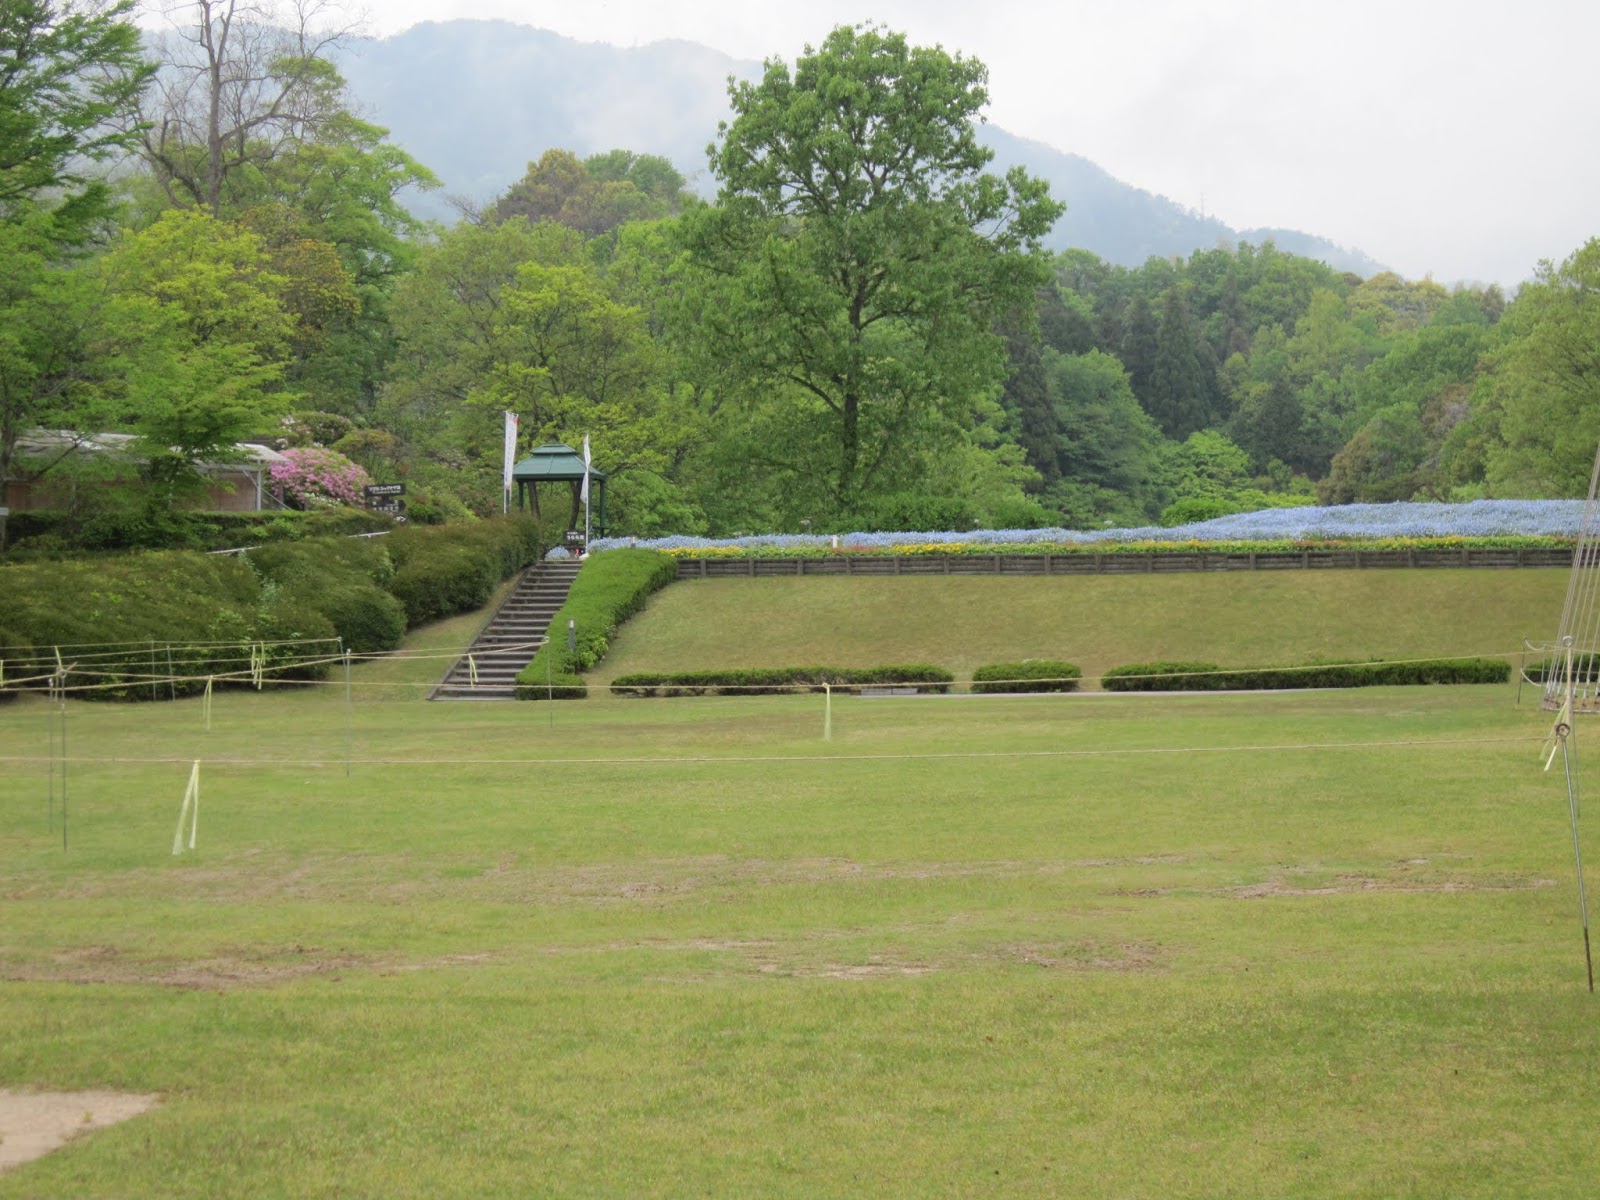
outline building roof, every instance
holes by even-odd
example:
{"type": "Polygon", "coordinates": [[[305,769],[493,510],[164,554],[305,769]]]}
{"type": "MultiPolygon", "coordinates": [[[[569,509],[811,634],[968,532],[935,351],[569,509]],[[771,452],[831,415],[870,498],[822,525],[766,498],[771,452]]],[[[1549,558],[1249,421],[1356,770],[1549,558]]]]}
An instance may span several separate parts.
{"type": "MultiPolygon", "coordinates": [[[[20,453],[38,455],[58,454],[64,451],[77,451],[137,458],[134,444],[139,440],[137,435],[111,432],[83,433],[67,430],[34,429],[23,434],[18,439],[17,448],[20,453]]],[[[201,463],[206,467],[225,469],[245,465],[266,466],[287,460],[276,450],[258,443],[235,443],[234,448],[239,454],[241,461],[225,463],[201,463]]]]}
{"type": "MultiPolygon", "coordinates": [[[[580,454],[565,444],[553,443],[538,447],[513,467],[512,478],[518,482],[575,481],[583,479],[586,470],[580,454]]],[[[591,462],[587,473],[592,479],[605,480],[607,475],[591,462]]]]}

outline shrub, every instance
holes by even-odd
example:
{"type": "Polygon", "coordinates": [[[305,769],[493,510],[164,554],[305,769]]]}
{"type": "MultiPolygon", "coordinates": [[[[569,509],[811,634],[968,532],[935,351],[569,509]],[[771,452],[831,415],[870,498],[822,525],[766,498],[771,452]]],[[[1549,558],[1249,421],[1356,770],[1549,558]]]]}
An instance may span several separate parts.
{"type": "Polygon", "coordinates": [[[530,519],[510,518],[428,527],[409,526],[388,536],[385,547],[396,568],[386,588],[401,601],[410,627],[484,606],[500,582],[536,559],[540,550],[537,527],[530,519]]]}
{"type": "Polygon", "coordinates": [[[274,462],[270,469],[272,495],[294,508],[307,509],[328,504],[360,505],[363,499],[362,488],[371,481],[365,470],[338,452],[319,446],[290,447],[281,453],[284,461],[274,462]]]}
{"type": "Polygon", "coordinates": [[[393,565],[380,539],[335,538],[273,544],[253,549],[245,556],[250,565],[284,594],[326,616],[345,648],[364,654],[398,647],[406,628],[406,610],[399,600],[379,586],[393,575],[393,565]]]}
{"type": "Polygon", "coordinates": [[[0,702],[15,698],[18,693],[6,687],[7,678],[16,679],[18,675],[32,672],[25,669],[19,670],[23,663],[31,663],[34,659],[33,645],[19,634],[4,626],[0,626],[0,702]]]}
{"type": "Polygon", "coordinates": [[[92,699],[157,699],[200,691],[206,675],[248,674],[249,643],[295,636],[332,637],[327,619],[286,599],[267,594],[249,566],[236,558],[175,551],[163,551],[94,560],[0,567],[0,603],[12,645],[32,644],[32,662],[20,657],[15,672],[49,673],[59,646],[69,687],[90,689],[79,694],[92,699]],[[153,683],[151,676],[198,676],[184,683],[153,683]]]}
{"type": "Polygon", "coordinates": [[[1110,668],[1102,674],[1102,687],[1108,691],[1137,691],[1204,690],[1219,687],[1212,681],[1223,677],[1215,675],[1220,669],[1216,664],[1201,662],[1155,662],[1126,665],[1110,668]]]}
{"type": "Polygon", "coordinates": [[[973,675],[972,693],[1067,692],[1076,691],[1081,674],[1080,668],[1070,663],[1048,660],[1027,660],[1020,662],[990,664],[978,668],[973,675]]]}
{"type": "Polygon", "coordinates": [[[555,698],[580,698],[588,693],[578,676],[601,661],[617,628],[644,607],[651,594],[677,579],[677,563],[671,556],[651,551],[624,549],[596,553],[585,560],[565,603],[551,621],[552,640],[542,647],[518,676],[517,698],[538,700],[549,696],[548,678],[554,677],[565,688],[555,698]],[[569,621],[576,624],[576,649],[569,651],[564,638],[569,621]]]}
{"type": "Polygon", "coordinates": [[[1207,663],[1161,663],[1135,664],[1109,669],[1102,678],[1102,685],[1107,691],[1222,690],[1272,690],[1406,685],[1506,683],[1510,677],[1510,663],[1498,658],[1424,660],[1408,662],[1316,662],[1302,666],[1225,669],[1207,663]]]}
{"type": "Polygon", "coordinates": [[[332,643],[338,635],[332,621],[304,598],[281,593],[264,603],[256,628],[256,639],[264,644],[265,668],[270,678],[282,680],[317,681],[327,677],[338,650],[332,643]],[[324,646],[311,647],[277,644],[308,640],[329,643],[324,646]],[[316,660],[302,665],[288,665],[308,658],[316,660]]]}
{"type": "Polygon", "coordinates": [[[954,678],[948,670],[927,664],[906,664],[866,668],[797,667],[793,668],[752,668],[670,673],[637,673],[619,677],[612,682],[613,694],[638,697],[693,696],[712,694],[756,695],[802,691],[821,692],[829,687],[854,693],[871,686],[915,686],[919,692],[947,692],[954,678]]]}
{"type": "MultiPolygon", "coordinates": [[[[1567,669],[1565,655],[1557,655],[1524,667],[1525,678],[1534,683],[1544,683],[1548,681],[1565,682],[1567,669]]],[[[1572,661],[1572,673],[1575,680],[1582,681],[1594,680],[1600,670],[1600,655],[1585,653],[1574,653],[1572,661]]]]}

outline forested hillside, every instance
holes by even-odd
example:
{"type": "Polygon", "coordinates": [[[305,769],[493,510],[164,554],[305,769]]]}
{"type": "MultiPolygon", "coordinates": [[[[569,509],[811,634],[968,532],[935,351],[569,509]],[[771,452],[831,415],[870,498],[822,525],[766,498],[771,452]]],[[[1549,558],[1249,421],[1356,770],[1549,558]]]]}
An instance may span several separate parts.
{"type": "Polygon", "coordinates": [[[500,510],[503,412],[520,417],[519,453],[549,439],[591,445],[610,478],[610,532],[628,534],[1126,524],[1309,501],[1582,495],[1600,428],[1599,241],[1544,269],[1519,295],[1344,271],[1265,240],[1120,266],[1088,250],[1050,248],[1076,198],[1014,163],[1004,171],[973,126],[987,98],[983,65],[873,27],[835,29],[812,54],[735,85],[709,167],[711,202],[663,155],[547,149],[492,200],[445,225],[416,221],[409,200],[439,186],[433,172],[361,111],[332,61],[348,38],[306,27],[229,24],[230,0],[186,10],[150,65],[126,3],[98,11],[33,0],[5,9],[0,54],[19,65],[0,90],[0,481],[47,482],[86,522],[108,507],[155,530],[171,520],[207,463],[249,438],[285,445],[297,462],[278,490],[295,507],[347,500],[364,478],[404,482],[417,520],[463,519],[500,510]],[[36,430],[138,435],[127,459],[40,450],[36,430]],[[118,474],[142,482],[135,490],[75,486],[118,474]]]}

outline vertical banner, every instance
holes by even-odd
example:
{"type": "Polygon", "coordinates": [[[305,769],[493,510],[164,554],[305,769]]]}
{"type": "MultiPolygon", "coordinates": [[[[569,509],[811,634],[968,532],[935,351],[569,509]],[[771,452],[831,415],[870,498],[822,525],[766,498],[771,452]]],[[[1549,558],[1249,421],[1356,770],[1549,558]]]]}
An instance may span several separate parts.
{"type": "Polygon", "coordinates": [[[591,454],[589,434],[585,433],[583,448],[584,473],[581,490],[581,496],[584,508],[584,550],[587,555],[590,538],[590,476],[591,454]]]}
{"type": "Polygon", "coordinates": [[[518,415],[510,411],[504,411],[503,500],[503,513],[509,512],[518,430],[518,415]]]}

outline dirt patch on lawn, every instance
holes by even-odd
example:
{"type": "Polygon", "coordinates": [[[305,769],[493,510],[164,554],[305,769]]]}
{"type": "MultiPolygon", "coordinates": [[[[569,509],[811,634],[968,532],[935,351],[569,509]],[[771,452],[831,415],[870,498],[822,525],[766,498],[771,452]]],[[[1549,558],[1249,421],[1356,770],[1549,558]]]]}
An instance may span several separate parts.
{"type": "Polygon", "coordinates": [[[1158,947],[1143,943],[1109,944],[1091,940],[1086,942],[1054,945],[1022,945],[1009,948],[1008,954],[1026,964],[1047,969],[1077,971],[1149,971],[1161,969],[1163,965],[1158,947]]]}
{"type": "Polygon", "coordinates": [[[115,946],[95,945],[62,950],[46,958],[29,960],[0,955],[0,979],[13,982],[61,982],[83,984],[137,985],[146,984],[198,990],[225,990],[270,986],[309,976],[337,976],[342,972],[382,965],[378,960],[296,944],[289,946],[225,947],[195,959],[143,958],[129,956],[115,946]]]}
{"type": "Polygon", "coordinates": [[[74,1138],[137,1116],[156,1106],[161,1098],[155,1095],[92,1091],[65,1093],[44,1093],[14,1092],[0,1088],[0,1174],[56,1150],[74,1138]]]}
{"type": "Polygon", "coordinates": [[[1278,877],[1257,883],[1222,889],[1222,893],[1241,899],[1251,899],[1345,895],[1363,893],[1440,893],[1529,890],[1556,886],[1554,880],[1541,878],[1506,881],[1483,881],[1445,880],[1430,882],[1352,876],[1341,877],[1326,885],[1297,887],[1278,877]]]}

